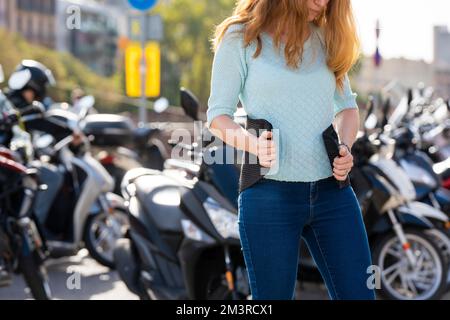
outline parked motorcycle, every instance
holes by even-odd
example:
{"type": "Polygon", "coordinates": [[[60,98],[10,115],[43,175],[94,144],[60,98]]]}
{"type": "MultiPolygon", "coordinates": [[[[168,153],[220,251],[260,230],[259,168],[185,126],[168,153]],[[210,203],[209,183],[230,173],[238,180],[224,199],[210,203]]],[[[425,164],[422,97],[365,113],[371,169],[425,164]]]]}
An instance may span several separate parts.
{"type": "Polygon", "coordinates": [[[35,299],[46,300],[51,298],[51,292],[44,262],[46,258],[46,247],[35,220],[33,209],[33,204],[37,193],[45,189],[45,185],[40,184],[36,170],[23,165],[19,154],[5,147],[8,143],[7,137],[12,137],[8,133],[17,122],[17,115],[2,113],[0,117],[0,146],[0,167],[0,287],[11,284],[11,271],[22,273],[26,283],[35,299]]]}
{"type": "MultiPolygon", "coordinates": [[[[362,207],[372,249],[374,262],[380,266],[382,283],[381,293],[388,298],[399,299],[433,299],[441,296],[445,289],[447,276],[447,261],[436,242],[435,238],[447,239],[446,235],[434,227],[430,217],[438,221],[448,221],[446,216],[431,207],[414,201],[415,197],[414,189],[409,179],[395,162],[385,156],[371,157],[384,151],[374,149],[374,141],[364,134],[355,144],[354,148],[358,162],[351,176],[358,199],[362,207]]],[[[187,180],[195,185],[206,182],[209,190],[217,192],[214,198],[222,197],[223,202],[214,206],[221,208],[231,205],[230,209],[223,212],[221,216],[236,219],[236,215],[230,216],[230,212],[237,212],[237,193],[238,167],[233,165],[197,163],[174,159],[170,159],[165,162],[167,168],[163,174],[156,171],[134,170],[128,173],[123,182],[124,195],[129,201],[129,209],[132,215],[145,222],[141,225],[132,218],[129,236],[139,230],[142,238],[147,234],[147,240],[140,239],[135,235],[119,243],[116,253],[117,260],[121,260],[119,273],[130,289],[142,296],[142,292],[153,288],[152,284],[142,279],[142,265],[153,265],[160,271],[162,263],[147,252],[158,252],[165,246],[163,241],[155,240],[148,240],[150,234],[158,234],[162,229],[168,234],[173,234],[167,225],[163,227],[160,221],[170,221],[167,214],[167,199],[175,199],[174,208],[180,207],[184,209],[181,214],[169,215],[174,218],[170,225],[179,225],[180,217],[189,207],[188,197],[175,197],[180,187],[187,188],[187,180]],[[152,219],[146,218],[145,211],[152,215],[152,219]],[[128,261],[134,261],[130,269],[128,261]],[[141,245],[147,241],[147,246],[141,245]]],[[[194,114],[196,99],[189,94],[185,94],[184,105],[187,114],[194,114]]],[[[202,148],[203,157],[208,157],[217,152],[225,153],[217,146],[213,148],[202,148]]],[[[300,259],[302,267],[308,267],[308,258],[304,256],[300,259]]],[[[208,198],[208,192],[202,191],[195,200],[208,198]]],[[[197,231],[201,218],[191,219],[196,223],[192,229],[197,231]]],[[[193,145],[184,147],[195,155],[195,141],[193,145]]],[[[229,232],[234,230],[234,222],[227,224],[229,232]]],[[[241,289],[249,286],[239,281],[241,289]]],[[[300,277],[311,272],[299,272],[300,277]]],[[[191,278],[185,278],[188,283],[192,283],[191,278]]],[[[202,206],[198,206],[197,211],[201,211],[202,206]]],[[[229,284],[229,292],[233,286],[229,284]]]]}
{"type": "MultiPolygon", "coordinates": [[[[192,164],[188,175],[186,169],[167,169],[160,171],[141,168],[128,171],[122,183],[123,194],[127,201],[130,217],[130,228],[126,238],[118,241],[114,256],[119,275],[130,290],[145,299],[246,299],[249,294],[249,287],[243,259],[240,249],[237,221],[237,212],[235,206],[218,191],[216,187],[204,178],[214,169],[202,161],[201,164],[192,164]]],[[[199,107],[188,91],[182,91],[182,105],[187,114],[199,107]]]]}
{"type": "Polygon", "coordinates": [[[24,122],[29,130],[33,132],[36,154],[40,161],[46,161],[58,167],[58,172],[62,177],[62,183],[57,196],[52,202],[50,207],[41,224],[46,237],[48,246],[52,257],[70,256],[76,254],[79,249],[86,247],[93,258],[105,266],[114,267],[112,253],[114,241],[124,235],[124,229],[128,222],[122,197],[112,193],[114,182],[112,178],[105,169],[90,153],[90,147],[88,139],[79,132],[79,117],[67,110],[53,109],[43,114],[33,114],[24,118],[24,122]],[[77,144],[73,145],[74,139],[79,140],[77,144]]]}
{"type": "Polygon", "coordinates": [[[169,156],[164,145],[160,139],[161,131],[158,127],[152,124],[146,124],[141,126],[137,126],[128,118],[124,116],[112,114],[92,114],[85,117],[83,123],[82,129],[85,135],[91,138],[91,144],[98,159],[115,180],[116,184],[114,191],[116,194],[120,194],[120,183],[127,171],[134,168],[143,167],[160,170],[163,169],[164,162],[169,156]]]}
{"type": "Polygon", "coordinates": [[[441,99],[438,99],[428,107],[414,105],[413,101],[411,97],[412,93],[409,91],[408,97],[404,97],[388,119],[387,114],[390,108],[389,98],[386,101],[386,106],[383,111],[384,117],[387,119],[381,124],[380,128],[388,127],[394,133],[400,129],[400,135],[397,135],[393,138],[399,138],[403,144],[407,144],[402,148],[409,147],[409,154],[413,151],[417,153],[422,152],[421,158],[428,161],[427,167],[431,166],[430,174],[439,179],[440,184],[445,188],[450,184],[450,152],[450,134],[450,101],[445,102],[441,99]]]}

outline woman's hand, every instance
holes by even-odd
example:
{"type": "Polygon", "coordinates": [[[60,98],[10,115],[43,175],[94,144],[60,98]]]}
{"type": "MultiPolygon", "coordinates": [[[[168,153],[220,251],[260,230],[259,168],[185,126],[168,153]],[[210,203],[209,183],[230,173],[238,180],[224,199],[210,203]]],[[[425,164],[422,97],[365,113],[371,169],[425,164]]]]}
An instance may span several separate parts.
{"type": "Polygon", "coordinates": [[[259,137],[245,129],[235,122],[234,122],[232,118],[227,115],[219,115],[211,123],[208,130],[227,144],[241,150],[248,152],[257,157],[261,166],[269,168],[275,164],[276,158],[275,142],[272,139],[272,132],[268,131],[264,131],[259,137]]]}
{"type": "Polygon", "coordinates": [[[268,131],[264,131],[258,138],[257,143],[257,156],[259,160],[260,165],[264,167],[269,168],[273,165],[276,159],[276,155],[275,144],[272,140],[272,132],[268,131]]]}
{"type": "Polygon", "coordinates": [[[347,177],[348,174],[351,170],[353,166],[353,157],[351,153],[346,146],[342,145],[339,147],[339,151],[340,157],[336,157],[333,162],[333,174],[336,179],[340,181],[344,181],[347,177]]]}

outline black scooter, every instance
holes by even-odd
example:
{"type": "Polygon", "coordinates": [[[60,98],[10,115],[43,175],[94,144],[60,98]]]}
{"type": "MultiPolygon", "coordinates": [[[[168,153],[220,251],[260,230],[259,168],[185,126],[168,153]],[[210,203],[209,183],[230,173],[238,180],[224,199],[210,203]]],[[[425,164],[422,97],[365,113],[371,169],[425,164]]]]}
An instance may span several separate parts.
{"type": "MultiPolygon", "coordinates": [[[[130,290],[143,299],[245,299],[249,294],[249,287],[239,240],[236,207],[208,180],[215,169],[203,161],[199,164],[176,160],[167,164],[168,169],[161,171],[141,168],[128,171],[122,183],[122,191],[128,205],[130,225],[126,238],[118,241],[114,254],[116,266],[120,276],[130,290]]],[[[188,90],[181,90],[182,108],[197,121],[198,101],[188,90]]],[[[206,149],[204,155],[214,151],[206,149]]],[[[229,174],[235,174],[235,168],[229,174]]]]}
{"type": "Polygon", "coordinates": [[[120,184],[126,172],[132,168],[143,167],[159,170],[163,170],[164,160],[168,158],[166,147],[160,138],[161,134],[161,130],[155,124],[148,124],[138,127],[128,118],[124,116],[112,114],[93,114],[86,116],[82,122],[82,129],[84,134],[90,138],[93,152],[100,162],[115,180],[114,194],[115,193],[120,195],[120,184]]]}
{"type": "MultiPolygon", "coordinates": [[[[166,263],[157,262],[161,255],[155,255],[159,252],[171,252],[165,243],[171,241],[174,245],[172,252],[178,252],[178,259],[186,259],[185,248],[181,245],[189,238],[187,230],[182,238],[171,239],[170,235],[179,234],[186,217],[192,220],[184,223],[198,234],[197,241],[202,238],[201,233],[214,226],[217,231],[211,233],[219,244],[222,240],[214,233],[237,232],[235,226],[237,207],[238,167],[233,165],[214,164],[209,166],[203,161],[196,171],[195,164],[171,159],[166,162],[174,171],[166,170],[164,174],[143,169],[130,172],[128,177],[123,181],[124,195],[129,201],[129,208],[132,215],[129,236],[130,240],[121,240],[116,253],[118,269],[121,276],[131,290],[143,297],[143,292],[154,292],[156,288],[161,289],[161,277],[154,270],[167,275],[173,274],[172,269],[179,270],[174,274],[179,276],[184,265],[175,258],[171,259],[172,266],[168,263],[169,259],[161,260],[166,263]],[[217,222],[218,218],[231,221],[221,227],[217,222]],[[158,283],[154,282],[155,276],[149,277],[149,269],[158,275],[158,283]],[[215,199],[216,205],[208,205],[208,197],[215,199]],[[173,205],[169,206],[168,199],[175,199],[173,205]],[[217,208],[214,215],[209,209],[213,207],[217,208]],[[197,210],[190,209],[195,202],[197,210]],[[134,261],[131,268],[129,261],[134,261]],[[150,234],[158,236],[150,238],[150,234]]],[[[386,170],[385,163],[372,163],[368,159],[379,150],[374,149],[372,141],[365,134],[354,146],[360,161],[352,174],[355,191],[362,207],[372,246],[374,250],[374,260],[381,264],[383,291],[386,296],[397,299],[413,298],[430,298],[440,296],[445,287],[447,270],[445,259],[436,244],[423,230],[433,229],[433,225],[427,219],[417,215],[406,205],[412,200],[407,191],[403,190],[386,170]],[[417,263],[412,247],[413,245],[415,252],[434,257],[428,263],[436,268],[431,274],[432,283],[424,285],[415,294],[401,288],[402,279],[397,277],[388,282],[389,272],[396,271],[395,267],[401,262],[414,268],[417,263]],[[385,253],[391,249],[398,254],[395,258],[385,253]]],[[[246,275],[239,248],[238,234],[233,241],[234,252],[239,255],[233,256],[239,268],[227,267],[227,263],[222,262],[225,279],[234,279],[228,282],[228,297],[238,298],[245,297],[248,292],[248,284],[243,280],[246,275]]],[[[197,278],[188,272],[177,284],[187,283],[186,288],[204,287],[205,280],[211,277],[207,274],[197,278]]],[[[188,94],[182,92],[182,104],[187,114],[191,114],[189,106],[197,104],[195,98],[188,94]]],[[[224,146],[204,149],[204,156],[208,157],[215,153],[227,154],[224,146]]],[[[189,269],[192,264],[202,263],[198,254],[192,254],[189,262],[183,264],[189,269]]],[[[300,268],[314,265],[312,259],[303,254],[300,268]]],[[[204,294],[197,295],[191,289],[189,298],[205,298],[204,294]]],[[[300,272],[299,277],[313,274],[310,272],[300,272]]],[[[204,245],[200,245],[200,253],[204,250],[204,245]]],[[[162,288],[174,287],[162,284],[162,288]]],[[[228,260],[226,252],[222,259],[228,260]]]]}

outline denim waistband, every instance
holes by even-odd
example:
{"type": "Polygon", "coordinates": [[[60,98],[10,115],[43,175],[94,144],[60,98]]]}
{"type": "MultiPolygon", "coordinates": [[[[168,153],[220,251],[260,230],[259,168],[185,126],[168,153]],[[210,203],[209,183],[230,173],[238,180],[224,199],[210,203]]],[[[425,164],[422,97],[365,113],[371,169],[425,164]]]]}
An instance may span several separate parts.
{"type": "Polygon", "coordinates": [[[319,185],[338,184],[338,182],[333,175],[329,177],[325,178],[319,180],[307,182],[301,181],[289,181],[277,180],[266,177],[263,177],[262,181],[263,180],[278,183],[289,185],[319,185]]]}

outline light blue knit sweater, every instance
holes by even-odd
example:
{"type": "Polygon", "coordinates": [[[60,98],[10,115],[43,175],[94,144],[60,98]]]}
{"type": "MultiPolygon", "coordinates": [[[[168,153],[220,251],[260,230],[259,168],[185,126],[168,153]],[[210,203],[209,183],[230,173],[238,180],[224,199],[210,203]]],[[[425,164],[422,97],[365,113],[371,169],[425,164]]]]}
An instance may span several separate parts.
{"type": "Polygon", "coordinates": [[[352,92],[348,77],[346,76],[343,94],[336,87],[335,77],[326,64],[322,30],[311,24],[312,33],[304,45],[303,61],[297,71],[287,66],[282,45],[278,53],[270,35],[264,32],[261,36],[263,47],[260,55],[255,60],[252,56],[256,49],[256,41],[245,48],[243,44],[242,25],[233,25],[227,31],[215,54],[212,71],[211,91],[208,103],[207,118],[208,127],[214,118],[222,114],[233,116],[239,100],[249,117],[266,119],[278,130],[279,138],[277,142],[278,160],[278,170],[273,174],[267,175],[266,178],[283,181],[299,181],[310,182],[332,176],[332,168],[329,162],[321,134],[332,122],[336,114],[347,108],[358,108],[356,101],[356,94],[352,92]]]}

